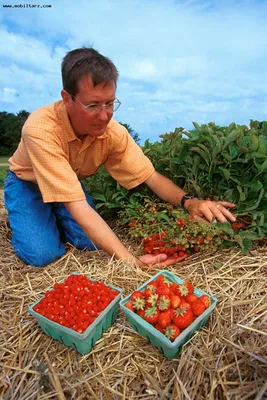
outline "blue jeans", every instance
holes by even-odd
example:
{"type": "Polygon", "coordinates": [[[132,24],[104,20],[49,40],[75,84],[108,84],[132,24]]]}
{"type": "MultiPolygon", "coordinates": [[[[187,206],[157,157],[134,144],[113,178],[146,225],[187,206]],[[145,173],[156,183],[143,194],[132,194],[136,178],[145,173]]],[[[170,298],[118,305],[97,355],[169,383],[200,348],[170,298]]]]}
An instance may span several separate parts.
{"type": "MultiPolygon", "coordinates": [[[[33,183],[21,180],[13,173],[9,171],[5,180],[4,187],[4,199],[12,232],[12,242],[16,255],[27,264],[38,267],[42,267],[51,263],[64,254],[66,250],[63,244],[68,242],[79,249],[97,250],[97,246],[92,242],[67,210],[63,203],[44,203],[38,185],[33,183]]],[[[87,201],[91,207],[95,208],[92,199],[85,191],[85,184],[81,183],[83,189],[85,193],[87,201]]]]}

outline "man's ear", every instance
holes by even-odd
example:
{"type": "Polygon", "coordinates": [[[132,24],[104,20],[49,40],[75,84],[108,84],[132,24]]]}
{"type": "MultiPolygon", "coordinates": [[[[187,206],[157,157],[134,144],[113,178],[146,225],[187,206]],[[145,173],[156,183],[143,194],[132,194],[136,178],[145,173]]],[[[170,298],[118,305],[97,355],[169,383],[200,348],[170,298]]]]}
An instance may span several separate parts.
{"type": "Polygon", "coordinates": [[[64,103],[66,107],[70,108],[71,104],[71,96],[67,91],[63,89],[61,92],[61,95],[64,103]]]}

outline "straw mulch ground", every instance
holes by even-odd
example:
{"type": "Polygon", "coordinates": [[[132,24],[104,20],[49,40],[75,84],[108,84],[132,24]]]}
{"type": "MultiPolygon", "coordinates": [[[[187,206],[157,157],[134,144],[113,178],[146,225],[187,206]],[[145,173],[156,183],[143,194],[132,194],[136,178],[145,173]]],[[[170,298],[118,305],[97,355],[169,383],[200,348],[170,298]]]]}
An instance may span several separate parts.
{"type": "Polygon", "coordinates": [[[168,269],[183,278],[191,279],[198,287],[218,297],[219,301],[207,327],[200,331],[174,360],[168,361],[154,348],[132,330],[121,311],[117,320],[97,343],[89,355],[83,356],[46,336],[28,313],[28,306],[39,298],[56,282],[68,276],[71,272],[76,271],[123,288],[126,295],[158,271],[157,267],[149,271],[129,267],[117,262],[113,262],[103,253],[83,252],[70,248],[63,258],[43,269],[27,266],[17,259],[10,244],[10,232],[7,226],[3,205],[0,201],[0,306],[0,398],[25,400],[46,399],[108,399],[201,399],[205,400],[220,399],[267,399],[267,271],[267,254],[266,249],[244,256],[238,250],[221,252],[213,255],[199,255],[168,269]]]}

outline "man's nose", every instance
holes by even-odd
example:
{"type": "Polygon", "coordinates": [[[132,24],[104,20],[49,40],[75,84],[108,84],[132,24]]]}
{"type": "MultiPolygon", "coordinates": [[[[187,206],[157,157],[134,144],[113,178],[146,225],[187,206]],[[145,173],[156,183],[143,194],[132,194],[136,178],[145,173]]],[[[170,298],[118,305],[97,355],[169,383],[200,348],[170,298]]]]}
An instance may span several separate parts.
{"type": "Polygon", "coordinates": [[[98,118],[102,120],[103,121],[105,121],[109,119],[109,114],[106,107],[102,106],[98,114],[98,118]]]}

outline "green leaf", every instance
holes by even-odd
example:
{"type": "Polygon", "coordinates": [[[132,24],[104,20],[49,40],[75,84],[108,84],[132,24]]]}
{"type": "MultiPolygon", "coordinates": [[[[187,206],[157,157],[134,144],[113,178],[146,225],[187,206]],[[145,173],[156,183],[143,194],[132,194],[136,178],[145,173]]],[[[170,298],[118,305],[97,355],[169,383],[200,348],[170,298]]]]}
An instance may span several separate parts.
{"type": "Polygon", "coordinates": [[[95,193],[93,195],[92,193],[92,198],[95,200],[99,200],[105,202],[108,200],[106,198],[103,194],[95,193]]]}
{"type": "Polygon", "coordinates": [[[208,157],[205,151],[204,151],[198,147],[193,147],[192,146],[191,151],[198,153],[203,159],[206,163],[208,166],[209,164],[208,157]]]}
{"type": "Polygon", "coordinates": [[[160,212],[160,213],[157,214],[157,218],[158,220],[162,220],[162,219],[168,222],[170,221],[170,218],[165,214],[160,212]]]}
{"type": "Polygon", "coordinates": [[[230,145],[228,144],[230,144],[235,141],[242,136],[242,130],[240,129],[236,129],[234,130],[228,135],[226,139],[223,147],[224,149],[230,145]]]}
{"type": "Polygon", "coordinates": [[[259,141],[256,135],[255,134],[251,134],[250,141],[250,145],[249,147],[251,151],[257,151],[257,150],[259,146],[259,141]]]}
{"type": "Polygon", "coordinates": [[[240,202],[244,202],[246,198],[246,196],[244,192],[243,191],[241,186],[237,186],[237,189],[239,193],[239,200],[240,202]]]}
{"type": "Polygon", "coordinates": [[[197,131],[200,132],[202,131],[200,130],[202,130],[200,125],[198,123],[194,122],[192,122],[192,123],[197,131]]]}
{"type": "Polygon", "coordinates": [[[224,178],[228,181],[230,178],[230,171],[228,169],[221,167],[217,168],[221,171],[222,171],[224,178]]]}
{"type": "Polygon", "coordinates": [[[227,222],[222,223],[218,222],[214,225],[220,229],[220,231],[221,231],[231,237],[233,237],[235,233],[231,226],[230,222],[227,221],[227,222]]]}
{"type": "Polygon", "coordinates": [[[252,242],[246,237],[241,237],[240,235],[236,235],[235,238],[236,241],[240,246],[243,254],[247,253],[252,247],[252,242]]]}
{"type": "Polygon", "coordinates": [[[261,168],[261,173],[262,173],[267,171],[267,160],[265,160],[262,165],[261,168]]]}

